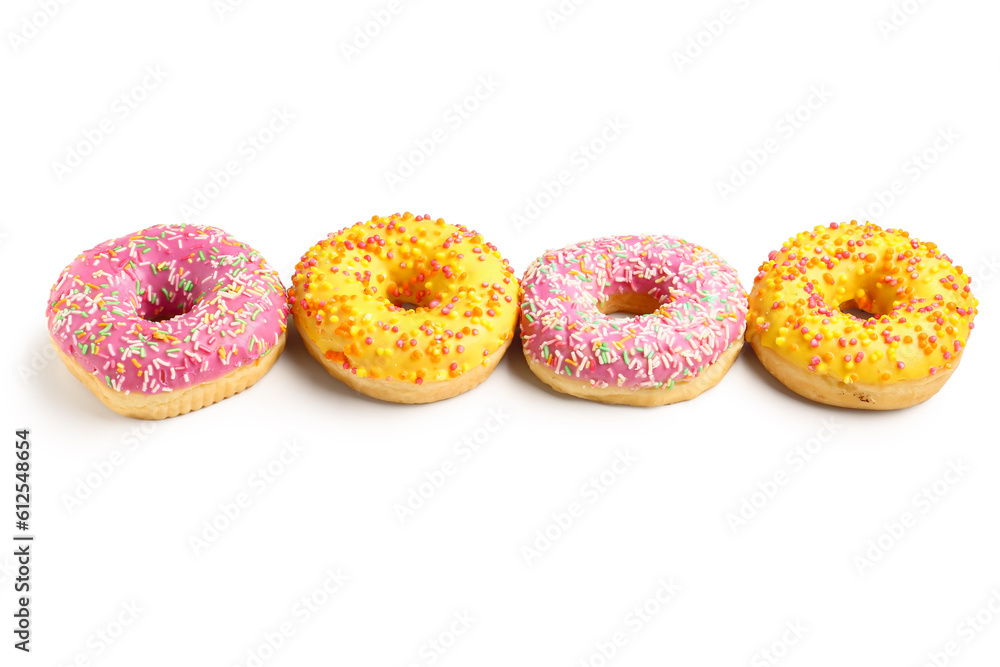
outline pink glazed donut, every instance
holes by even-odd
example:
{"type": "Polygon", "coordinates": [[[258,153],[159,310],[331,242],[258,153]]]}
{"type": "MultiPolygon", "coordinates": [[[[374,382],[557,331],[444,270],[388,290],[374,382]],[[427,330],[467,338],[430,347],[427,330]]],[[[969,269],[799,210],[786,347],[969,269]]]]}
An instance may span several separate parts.
{"type": "Polygon", "coordinates": [[[226,398],[252,385],[272,366],[284,347],[288,308],[280,278],[256,251],[216,228],[189,225],[171,226],[158,225],[103,243],[81,254],[62,272],[51,291],[47,314],[51,342],[71,372],[110,408],[126,416],[155,419],[178,416],[226,398]]]}
{"type": "Polygon", "coordinates": [[[524,352],[530,368],[542,381],[561,392],[600,402],[646,406],[667,404],[691,399],[718,383],[740,353],[746,323],[747,297],[734,269],[709,250],[673,237],[658,235],[602,237],[544,254],[529,267],[522,282],[521,331],[524,352]],[[616,319],[608,315],[618,312],[633,314],[632,318],[616,319]]]}

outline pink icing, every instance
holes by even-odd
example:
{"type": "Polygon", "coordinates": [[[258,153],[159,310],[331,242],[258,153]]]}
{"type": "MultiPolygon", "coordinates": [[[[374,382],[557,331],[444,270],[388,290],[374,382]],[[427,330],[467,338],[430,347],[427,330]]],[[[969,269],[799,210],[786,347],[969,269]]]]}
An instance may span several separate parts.
{"type": "Polygon", "coordinates": [[[599,238],[544,254],[530,266],[523,280],[521,327],[523,346],[531,358],[559,372],[601,387],[655,388],[695,378],[744,334],[748,299],[734,269],[713,253],[701,247],[670,236],[635,235],[599,238]],[[618,321],[600,312],[597,305],[620,293],[648,293],[662,305],[653,313],[618,321]]]}
{"type": "Polygon", "coordinates": [[[158,225],[99,245],[81,254],[64,270],[52,288],[47,313],[50,334],[60,350],[115,391],[151,394],[170,391],[214,380],[269,353],[285,330],[288,309],[281,279],[255,250],[213,227],[158,225]]]}

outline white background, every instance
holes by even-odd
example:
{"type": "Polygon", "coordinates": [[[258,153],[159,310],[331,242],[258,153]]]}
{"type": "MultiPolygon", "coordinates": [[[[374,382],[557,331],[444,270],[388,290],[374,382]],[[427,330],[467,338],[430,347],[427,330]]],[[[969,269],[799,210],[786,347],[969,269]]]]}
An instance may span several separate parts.
{"type": "MultiPolygon", "coordinates": [[[[553,2],[404,1],[389,23],[348,59],[344,49],[388,3],[246,2],[221,16],[216,2],[69,2],[48,19],[32,0],[4,3],[0,52],[0,260],[4,290],[4,430],[33,429],[33,653],[12,650],[12,547],[1,550],[3,665],[254,665],[254,652],[268,665],[761,665],[790,622],[805,628],[793,646],[774,646],[782,665],[921,665],[953,639],[958,653],[947,664],[994,665],[1000,652],[1000,613],[971,637],[964,623],[1000,591],[1000,458],[990,417],[995,408],[998,94],[1000,5],[988,1],[906,3],[907,15],[887,0],[668,3],[592,0],[552,27],[553,2]],[[812,225],[863,217],[934,242],[973,274],[981,312],[962,365],[939,395],[920,407],[884,414],[834,409],[800,400],[770,378],[748,349],[719,386],[691,403],[648,409],[602,406],[554,394],[533,378],[516,347],[481,388],[441,404],[411,407],[381,403],[355,394],[329,377],[293,337],[283,358],[252,390],[196,413],[159,423],[130,421],[105,409],[49,352],[44,315],[49,286],[78,251],[151,224],[176,222],[230,159],[241,170],[188,220],[221,227],[263,252],[288,283],[296,259],[323,235],[377,213],[427,213],[480,230],[522,271],[542,251],[602,234],[664,232],[706,245],[731,261],[748,287],[767,252],[812,225]],[[458,471],[404,524],[393,507],[450,459],[458,471]],[[189,541],[243,492],[252,502],[198,554],[189,541]],[[584,512],[530,564],[523,549],[576,501],[584,512]],[[260,495],[250,476],[277,456],[287,438],[305,448],[260,495]],[[780,470],[789,478],[737,531],[726,519],[780,470]],[[438,128],[446,140],[393,190],[385,178],[438,128]],[[283,107],[296,118],[251,160],[242,144],[283,107]],[[305,619],[294,606],[339,568],[350,580],[305,619]],[[595,502],[585,486],[621,451],[637,459],[595,502]],[[662,577],[682,588],[640,627],[625,616],[656,593],[662,577]],[[507,421],[468,462],[453,447],[485,426],[492,411],[507,421]],[[442,655],[428,645],[465,611],[476,621],[442,655]],[[969,469],[934,502],[913,499],[945,474],[953,461],[969,469]],[[590,161],[577,152],[616,119],[625,128],[590,161]],[[451,108],[475,93],[481,76],[498,83],[460,123],[451,108]],[[787,453],[823,436],[828,442],[801,467],[787,453]],[[737,168],[755,172],[724,200],[718,188],[737,168]],[[573,180],[555,199],[538,196],[563,169],[573,180]],[[618,632],[628,641],[606,662],[597,648],[618,632]],[[897,540],[882,533],[908,511],[916,520],[897,540]],[[294,632],[276,652],[263,643],[287,621],[294,632]],[[116,619],[131,602],[143,610],[120,634],[116,619]],[[857,564],[881,535],[882,555],[870,568],[857,564]],[[104,118],[112,129],[93,150],[85,143],[104,118]],[[764,166],[741,164],[774,138],[764,166]],[[73,150],[89,153],[67,173],[59,167],[73,150]],[[542,206],[519,230],[529,199],[542,206]],[[925,149],[934,164],[914,168],[925,149]],[[793,132],[783,117],[799,111],[793,132]]],[[[3,459],[4,505],[12,506],[13,447],[3,459]]],[[[13,508],[0,510],[2,541],[13,533],[13,508]]]]}

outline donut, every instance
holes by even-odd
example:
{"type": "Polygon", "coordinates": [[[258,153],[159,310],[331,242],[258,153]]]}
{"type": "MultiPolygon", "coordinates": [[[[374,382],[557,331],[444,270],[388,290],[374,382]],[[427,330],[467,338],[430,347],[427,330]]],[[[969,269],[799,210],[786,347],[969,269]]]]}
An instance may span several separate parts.
{"type": "Polygon", "coordinates": [[[488,377],[511,343],[517,321],[519,285],[508,262],[479,233],[426,216],[398,215],[375,217],[332,234],[309,249],[297,265],[289,292],[293,318],[308,351],[335,377],[354,389],[371,397],[398,403],[426,403],[453,397],[478,385],[488,377]]]}
{"type": "Polygon", "coordinates": [[[148,419],[161,419],[184,414],[227,398],[252,385],[269,370],[283,350],[288,308],[281,280],[256,251],[216,228],[187,225],[157,225],[98,245],[80,254],[59,276],[51,290],[46,314],[52,344],[68,369],[108,407],[125,416],[148,419]]]}
{"type": "Polygon", "coordinates": [[[812,400],[831,405],[874,410],[891,410],[918,404],[936,394],[957,367],[972,329],[978,303],[970,290],[970,277],[934,244],[911,239],[907,232],[854,222],[834,223],[792,236],[759,267],[750,298],[750,323],[747,338],[765,368],[792,391],[812,400]],[[864,312],[858,317],[845,310],[854,308],[864,312]]]}
{"type": "Polygon", "coordinates": [[[599,402],[643,406],[661,405],[690,400],[718,383],[737,357],[742,346],[748,299],[734,269],[710,250],[675,237],[659,235],[635,235],[598,238],[545,253],[529,267],[522,281],[521,334],[524,354],[532,371],[546,384],[563,393],[599,402]],[[609,316],[619,311],[635,316],[621,321],[609,316]]]}

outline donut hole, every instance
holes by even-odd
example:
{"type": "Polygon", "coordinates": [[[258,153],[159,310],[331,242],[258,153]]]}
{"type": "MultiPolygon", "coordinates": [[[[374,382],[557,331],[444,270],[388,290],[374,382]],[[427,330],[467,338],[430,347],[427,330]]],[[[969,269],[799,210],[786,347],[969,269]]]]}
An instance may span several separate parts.
{"type": "Polygon", "coordinates": [[[841,303],[838,309],[843,313],[851,316],[862,321],[870,319],[874,319],[880,315],[879,313],[873,313],[860,308],[854,299],[841,303]]]}
{"type": "Polygon", "coordinates": [[[185,303],[171,303],[156,305],[144,301],[145,308],[139,309],[139,317],[149,322],[165,322],[189,313],[192,310],[185,303]]]}
{"type": "Polygon", "coordinates": [[[661,307],[661,302],[650,294],[635,292],[625,292],[611,295],[604,301],[598,304],[598,311],[614,320],[629,320],[637,316],[648,315],[653,313],[661,307]]]}
{"type": "Polygon", "coordinates": [[[431,298],[429,293],[421,289],[417,289],[413,281],[409,279],[396,281],[391,279],[383,285],[376,288],[376,296],[382,297],[395,307],[407,311],[414,311],[420,308],[429,307],[431,298]]]}
{"type": "Polygon", "coordinates": [[[418,303],[402,295],[387,294],[385,297],[389,303],[398,308],[407,311],[414,311],[426,305],[424,304],[418,303]]]}
{"type": "Polygon", "coordinates": [[[194,309],[196,296],[201,291],[196,289],[197,280],[190,290],[179,289],[170,283],[168,271],[161,271],[142,282],[138,287],[141,293],[137,292],[135,298],[137,304],[136,313],[139,317],[149,322],[162,322],[180,317],[194,309]]]}

